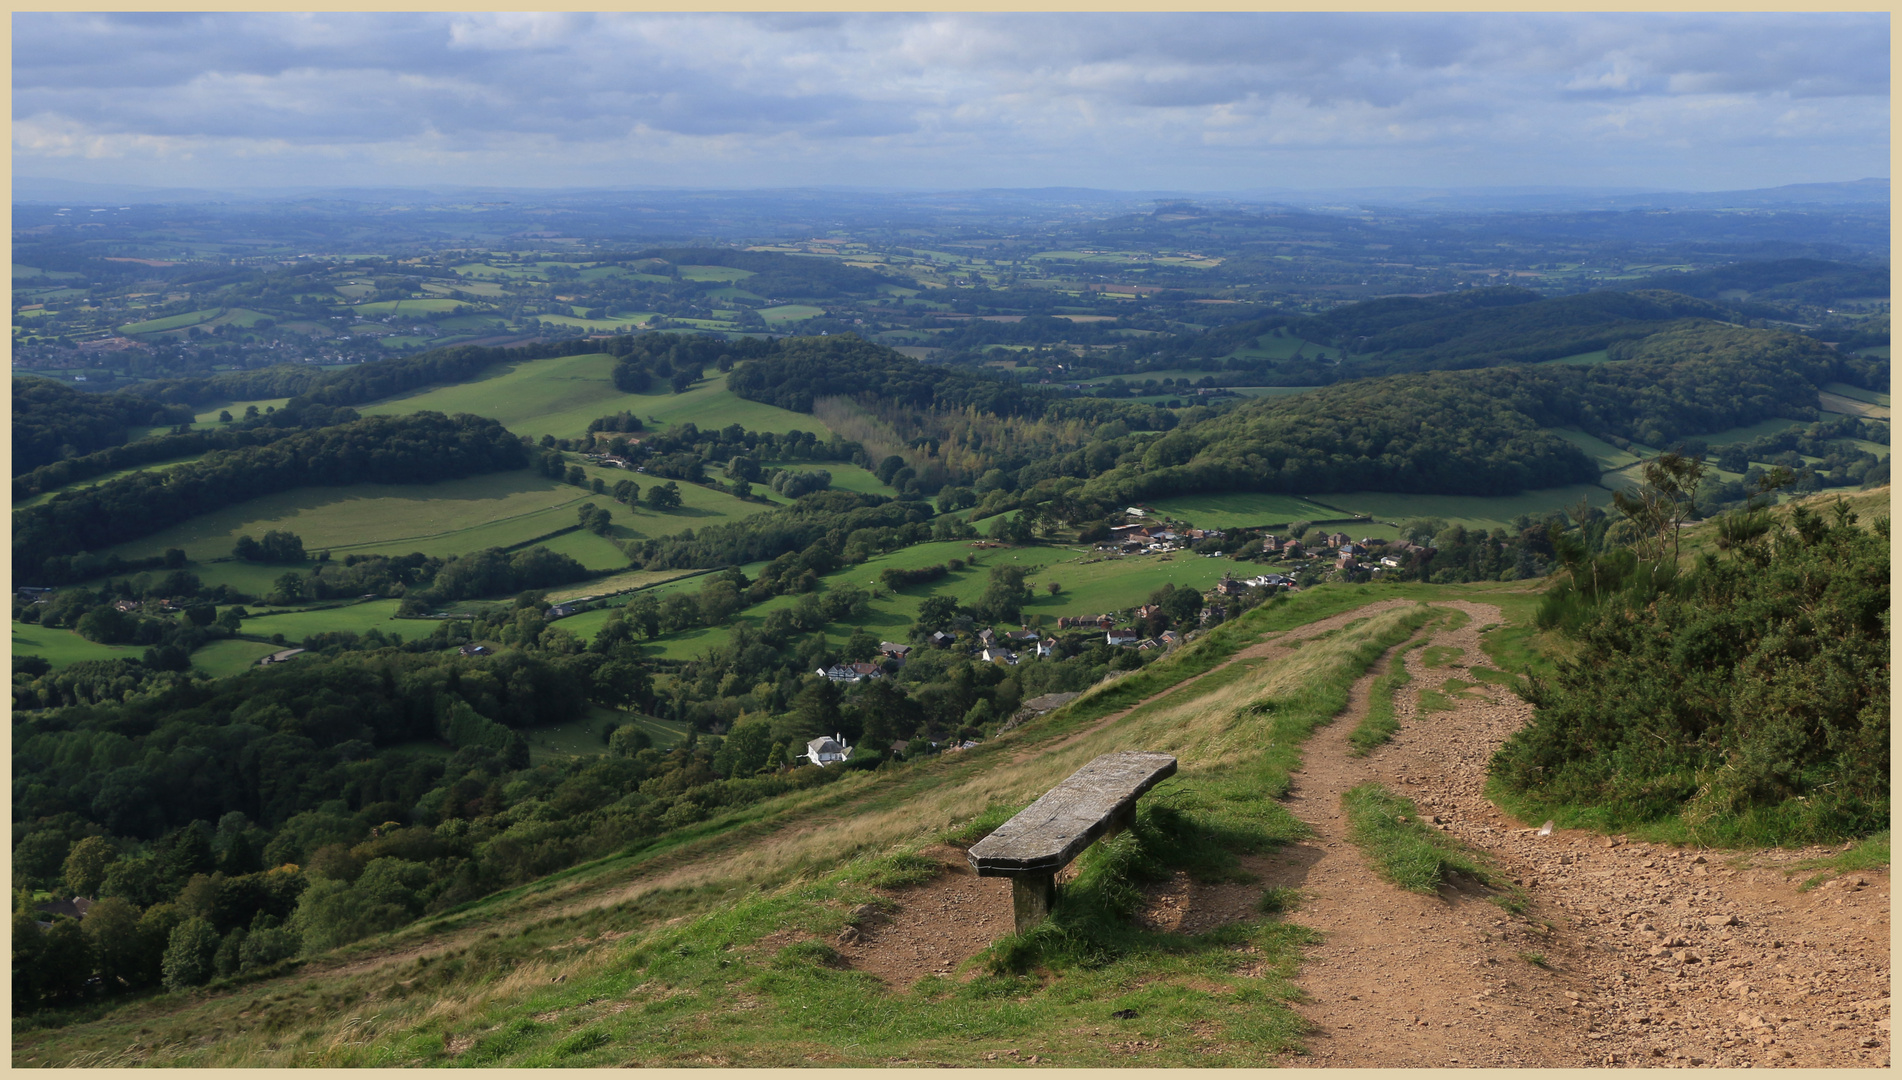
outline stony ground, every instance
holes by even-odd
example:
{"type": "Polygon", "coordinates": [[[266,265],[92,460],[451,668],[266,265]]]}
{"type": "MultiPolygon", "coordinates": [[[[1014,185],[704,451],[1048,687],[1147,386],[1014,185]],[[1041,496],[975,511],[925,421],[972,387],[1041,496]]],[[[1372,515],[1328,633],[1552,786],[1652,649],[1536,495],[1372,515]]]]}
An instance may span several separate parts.
{"type": "MultiPolygon", "coordinates": [[[[1316,830],[1312,839],[1246,863],[1262,879],[1255,885],[1198,885],[1184,877],[1150,890],[1146,922],[1189,934],[1253,914],[1263,888],[1291,885],[1303,898],[1291,918],[1324,932],[1296,980],[1308,996],[1300,1008],[1314,1026],[1296,1066],[1423,1067],[1882,1067],[1889,1062],[1889,874],[1855,873],[1804,892],[1805,874],[1784,871],[1827,850],[1714,851],[1653,845],[1561,829],[1548,834],[1506,818],[1481,796],[1492,751],[1529,718],[1529,706],[1502,688],[1482,685],[1452,699],[1452,711],[1422,711],[1417,694],[1484,662],[1478,631],[1501,617],[1490,605],[1461,603],[1471,622],[1436,634],[1430,644],[1458,649],[1408,652],[1411,682],[1395,703],[1401,730],[1391,743],[1362,758],[1353,755],[1345,738],[1365,710],[1376,668],[1356,685],[1347,712],[1311,739],[1289,806],[1316,830]],[[1406,892],[1381,881],[1347,838],[1340,794],[1372,779],[1415,801],[1439,826],[1482,852],[1531,897],[1523,914],[1510,914],[1475,884],[1444,888],[1435,897],[1406,892]]],[[[1011,923],[1008,881],[972,877],[958,851],[937,853],[951,870],[927,885],[893,894],[899,911],[839,948],[851,965],[904,988],[927,974],[955,972],[1011,923]]],[[[1370,613],[1364,609],[1297,632],[1301,637],[1370,613]]],[[[1270,642],[1249,652],[1271,658],[1284,645],[1270,642]]]]}

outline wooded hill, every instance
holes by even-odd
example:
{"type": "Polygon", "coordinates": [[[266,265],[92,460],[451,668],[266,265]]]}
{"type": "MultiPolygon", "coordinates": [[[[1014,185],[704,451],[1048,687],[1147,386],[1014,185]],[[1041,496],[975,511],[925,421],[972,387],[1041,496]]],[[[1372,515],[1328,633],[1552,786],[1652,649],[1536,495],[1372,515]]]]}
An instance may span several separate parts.
{"type": "Polygon", "coordinates": [[[1619,361],[1594,365],[1513,366],[1360,380],[1290,397],[1257,399],[1200,424],[1179,428],[1150,445],[1141,457],[1091,480],[1084,494],[1113,502],[1200,491],[1310,492],[1369,490],[1443,494],[1498,494],[1591,481],[1599,471],[1579,449],[1540,428],[1575,427],[1600,437],[1663,446],[1683,436],[1745,425],[1773,417],[1815,419],[1819,385],[1843,377],[1844,357],[1812,341],[1788,334],[1700,322],[1619,346],[1619,361]]]}
{"type": "Polygon", "coordinates": [[[130,427],[190,423],[192,412],[142,394],[123,392],[89,394],[52,380],[29,376],[12,378],[12,442],[13,468],[16,474],[66,458],[126,442],[130,427]]]}

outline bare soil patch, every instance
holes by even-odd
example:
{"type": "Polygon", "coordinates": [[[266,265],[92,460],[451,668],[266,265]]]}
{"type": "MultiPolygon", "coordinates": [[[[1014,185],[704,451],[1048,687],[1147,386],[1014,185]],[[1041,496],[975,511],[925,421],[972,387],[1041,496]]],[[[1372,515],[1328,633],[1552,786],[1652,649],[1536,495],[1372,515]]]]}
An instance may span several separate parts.
{"type": "Polygon", "coordinates": [[[948,845],[935,845],[919,853],[944,863],[944,872],[922,885],[884,892],[896,908],[891,911],[861,914],[859,924],[835,945],[850,968],[877,976],[895,990],[906,990],[926,976],[952,977],[960,967],[1014,927],[1011,884],[1009,878],[980,878],[969,865],[962,850],[948,845]]]}

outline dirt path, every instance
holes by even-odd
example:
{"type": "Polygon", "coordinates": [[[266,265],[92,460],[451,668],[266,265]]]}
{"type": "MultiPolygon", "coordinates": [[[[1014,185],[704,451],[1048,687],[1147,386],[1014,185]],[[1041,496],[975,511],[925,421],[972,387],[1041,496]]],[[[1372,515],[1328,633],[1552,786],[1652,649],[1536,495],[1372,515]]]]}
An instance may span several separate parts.
{"type": "Polygon", "coordinates": [[[1458,602],[1472,620],[1460,630],[1437,632],[1431,644],[1460,647],[1463,655],[1430,669],[1424,648],[1407,656],[1413,682],[1395,702],[1401,733],[1367,758],[1353,758],[1345,738],[1364,711],[1373,671],[1356,685],[1347,713],[1311,739],[1290,803],[1315,829],[1315,839],[1276,854],[1267,883],[1297,885],[1306,895],[1296,919],[1326,933],[1297,980],[1310,997],[1302,1010],[1316,1026],[1304,1064],[1341,1067],[1426,1066],[1883,1066],[1888,1062],[1888,873],[1849,875],[1846,884],[1804,895],[1778,868],[1824,851],[1703,852],[1640,844],[1562,830],[1543,837],[1498,813],[1480,794],[1489,755],[1530,716],[1530,707],[1502,688],[1482,687],[1449,712],[1421,712],[1417,693],[1482,662],[1477,630],[1500,617],[1492,606],[1458,602]],[[1366,779],[1386,783],[1467,843],[1484,850],[1534,898],[1527,918],[1517,918],[1475,893],[1443,889],[1437,898],[1408,893],[1380,881],[1346,838],[1340,794],[1366,779]]]}

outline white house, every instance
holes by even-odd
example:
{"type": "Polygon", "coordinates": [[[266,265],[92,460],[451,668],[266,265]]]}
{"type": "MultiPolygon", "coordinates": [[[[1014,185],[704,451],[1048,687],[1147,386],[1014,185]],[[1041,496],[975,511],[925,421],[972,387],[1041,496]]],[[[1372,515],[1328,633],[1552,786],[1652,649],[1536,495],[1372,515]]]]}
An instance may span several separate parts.
{"type": "Polygon", "coordinates": [[[835,735],[831,737],[822,736],[809,741],[805,752],[799,756],[809,760],[820,767],[849,760],[853,752],[853,748],[843,742],[842,735],[835,735]]]}

